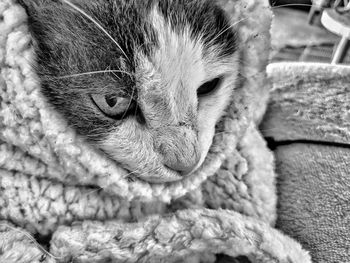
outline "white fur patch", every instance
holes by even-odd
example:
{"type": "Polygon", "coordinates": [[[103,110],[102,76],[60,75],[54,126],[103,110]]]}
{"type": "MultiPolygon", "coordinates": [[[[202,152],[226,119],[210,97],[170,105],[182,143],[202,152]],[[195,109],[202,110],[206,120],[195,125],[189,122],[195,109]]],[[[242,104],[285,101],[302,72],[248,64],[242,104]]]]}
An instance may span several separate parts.
{"type": "MultiPolygon", "coordinates": [[[[140,125],[128,125],[127,140],[130,147],[122,147],[124,152],[128,152],[128,156],[124,156],[121,161],[127,164],[129,169],[135,171],[144,179],[154,181],[169,181],[180,179],[169,167],[187,167],[189,172],[196,170],[203,162],[212,143],[216,124],[223,114],[233,95],[238,68],[238,60],[236,55],[225,59],[217,57],[219,47],[211,47],[212,51],[204,57],[204,47],[200,35],[195,40],[191,38],[190,28],[185,26],[180,34],[174,31],[156,9],[150,15],[150,20],[154,27],[159,41],[159,45],[150,58],[139,52],[138,57],[138,66],[136,73],[138,84],[139,105],[147,121],[147,127],[143,129],[140,125]],[[197,90],[202,84],[218,77],[222,78],[220,85],[215,92],[203,97],[197,97],[197,90]],[[174,134],[174,130],[184,135],[174,134]],[[153,171],[151,176],[147,171],[153,171]],[[160,149],[167,149],[161,152],[160,149]],[[159,148],[158,145],[164,146],[159,148]]],[[[123,154],[107,145],[114,144],[122,144],[121,138],[126,136],[116,136],[117,132],[103,144],[117,161],[123,154]]],[[[127,126],[123,125],[118,128],[118,133],[122,133],[121,128],[127,126]]]]}

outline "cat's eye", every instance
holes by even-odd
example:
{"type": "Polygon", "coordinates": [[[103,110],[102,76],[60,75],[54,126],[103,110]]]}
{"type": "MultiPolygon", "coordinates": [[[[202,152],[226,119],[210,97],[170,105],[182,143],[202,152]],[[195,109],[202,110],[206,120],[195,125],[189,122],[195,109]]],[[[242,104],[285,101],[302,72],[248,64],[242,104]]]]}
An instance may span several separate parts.
{"type": "Polygon", "coordinates": [[[215,78],[210,81],[206,82],[200,86],[197,90],[197,95],[199,96],[203,96],[208,95],[214,91],[216,90],[219,85],[221,81],[221,78],[215,78]]]}
{"type": "Polygon", "coordinates": [[[94,95],[91,95],[92,100],[99,110],[105,114],[107,116],[114,119],[120,119],[124,117],[130,111],[135,108],[135,102],[131,99],[126,97],[122,97],[113,95],[95,94],[92,94],[94,95]]]}

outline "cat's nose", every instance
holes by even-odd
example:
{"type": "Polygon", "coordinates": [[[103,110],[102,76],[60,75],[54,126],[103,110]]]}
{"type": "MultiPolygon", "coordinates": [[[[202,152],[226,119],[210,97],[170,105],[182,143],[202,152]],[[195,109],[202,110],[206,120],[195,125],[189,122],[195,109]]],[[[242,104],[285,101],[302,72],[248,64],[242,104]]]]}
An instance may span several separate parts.
{"type": "Polygon", "coordinates": [[[164,166],[176,171],[182,175],[185,175],[193,171],[197,166],[200,159],[200,149],[196,133],[192,130],[188,128],[184,127],[167,127],[165,128],[159,129],[155,143],[156,148],[162,157],[164,166]]]}
{"type": "Polygon", "coordinates": [[[198,146],[193,144],[194,143],[189,143],[185,144],[178,141],[176,145],[173,144],[168,142],[163,142],[160,147],[164,159],[163,161],[165,166],[175,171],[184,176],[190,174],[197,166],[200,160],[200,155],[198,150],[198,146]]]}

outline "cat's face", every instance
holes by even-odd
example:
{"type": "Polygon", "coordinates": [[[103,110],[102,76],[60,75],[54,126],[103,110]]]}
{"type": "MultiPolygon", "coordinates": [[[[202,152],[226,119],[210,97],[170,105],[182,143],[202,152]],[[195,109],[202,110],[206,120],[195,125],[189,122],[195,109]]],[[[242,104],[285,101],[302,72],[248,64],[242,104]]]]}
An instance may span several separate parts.
{"type": "Polygon", "coordinates": [[[196,170],[203,162],[211,145],[215,131],[215,125],[223,114],[233,94],[238,68],[236,45],[236,36],[222,10],[209,0],[112,0],[70,1],[75,7],[64,1],[36,0],[21,0],[20,3],[25,6],[29,15],[29,24],[35,40],[38,59],[37,71],[42,83],[42,92],[47,99],[67,120],[70,125],[96,147],[141,179],[154,182],[162,182],[178,180],[196,170]]]}

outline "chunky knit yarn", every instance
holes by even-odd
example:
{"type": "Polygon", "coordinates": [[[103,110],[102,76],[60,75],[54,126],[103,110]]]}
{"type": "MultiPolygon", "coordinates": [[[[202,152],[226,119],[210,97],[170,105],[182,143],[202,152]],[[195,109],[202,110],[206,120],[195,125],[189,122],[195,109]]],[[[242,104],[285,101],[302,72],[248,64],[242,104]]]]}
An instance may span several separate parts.
{"type": "Polygon", "coordinates": [[[309,256],[297,243],[273,229],[276,198],[274,182],[273,159],[255,125],[265,110],[268,91],[265,69],[268,59],[270,14],[267,1],[253,0],[238,1],[222,0],[222,4],[232,16],[233,25],[238,28],[241,44],[240,48],[242,63],[240,71],[241,81],[230,106],[218,125],[213,144],[204,164],[196,173],[178,182],[162,184],[151,184],[140,180],[128,181],[128,172],[84,142],[46,102],[40,94],[40,83],[32,68],[35,58],[26,22],[27,17],[24,10],[13,0],[0,0],[0,205],[0,262],[215,262],[215,254],[226,254],[233,257],[244,255],[254,262],[310,262],[309,256]],[[33,236],[42,242],[44,247],[37,244],[33,236]]]}

